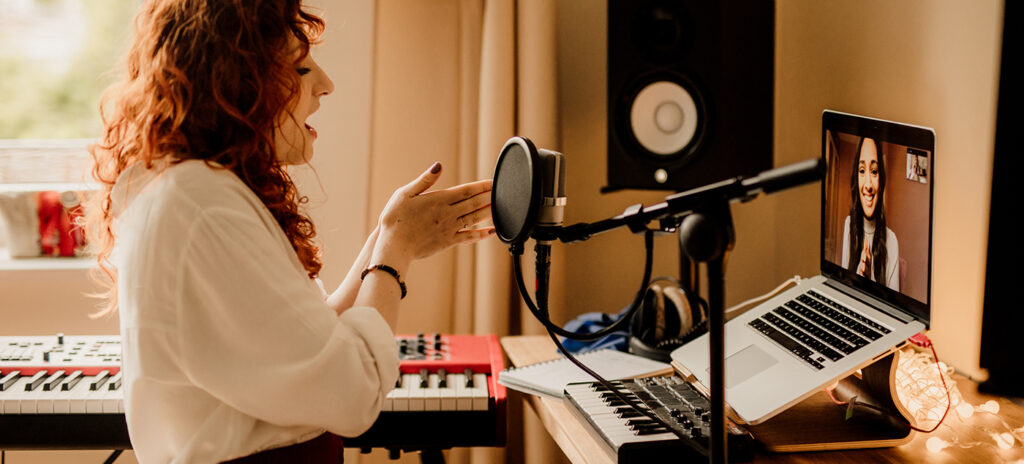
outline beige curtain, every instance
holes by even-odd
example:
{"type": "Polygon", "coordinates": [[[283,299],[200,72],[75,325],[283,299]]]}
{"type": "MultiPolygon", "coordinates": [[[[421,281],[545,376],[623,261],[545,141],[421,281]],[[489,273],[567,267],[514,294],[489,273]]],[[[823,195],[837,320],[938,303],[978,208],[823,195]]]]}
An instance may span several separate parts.
{"type": "MultiPolygon", "coordinates": [[[[444,165],[440,188],[491,176],[502,144],[513,135],[529,136],[538,146],[558,150],[558,133],[555,52],[555,2],[540,0],[380,0],[374,6],[373,58],[366,224],[371,226],[393,190],[438,160],[444,165]]],[[[538,326],[522,307],[513,283],[509,252],[497,239],[491,239],[474,246],[459,247],[414,264],[407,278],[410,297],[400,312],[399,333],[435,332],[509,335],[523,333],[523,326],[536,333],[538,326]]],[[[563,457],[529,410],[524,413],[519,396],[510,396],[508,444],[505,448],[454,449],[446,453],[448,463],[557,462],[563,457]]],[[[351,462],[390,462],[385,452],[361,455],[353,450],[345,456],[351,462]]],[[[554,290],[551,296],[552,307],[561,306],[562,294],[554,290]]],[[[405,454],[400,462],[418,462],[418,456],[405,454]]],[[[561,275],[554,275],[553,287],[560,289],[561,275]]]]}

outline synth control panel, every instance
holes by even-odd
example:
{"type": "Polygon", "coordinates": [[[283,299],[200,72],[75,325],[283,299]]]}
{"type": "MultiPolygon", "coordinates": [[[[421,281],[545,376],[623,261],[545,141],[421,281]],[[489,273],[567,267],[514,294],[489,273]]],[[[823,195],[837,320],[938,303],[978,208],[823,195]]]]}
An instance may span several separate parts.
{"type": "Polygon", "coordinates": [[[492,336],[462,335],[433,333],[429,334],[420,333],[415,335],[397,334],[396,341],[399,351],[401,373],[418,373],[425,369],[432,371],[442,368],[450,372],[460,372],[468,370],[474,373],[482,373],[491,374],[496,367],[498,372],[503,368],[503,359],[496,338],[492,336]]]}
{"type": "Polygon", "coordinates": [[[119,335],[64,335],[59,333],[52,336],[0,336],[0,374],[4,375],[17,370],[23,375],[32,375],[39,371],[51,371],[65,368],[83,371],[83,375],[95,375],[102,371],[108,371],[115,375],[121,368],[121,340],[119,335]]]}

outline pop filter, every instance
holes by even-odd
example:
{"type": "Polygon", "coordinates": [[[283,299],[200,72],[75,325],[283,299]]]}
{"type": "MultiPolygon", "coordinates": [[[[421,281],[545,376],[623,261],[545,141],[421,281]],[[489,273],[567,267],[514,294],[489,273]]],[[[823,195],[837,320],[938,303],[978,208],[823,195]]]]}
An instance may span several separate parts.
{"type": "Polygon", "coordinates": [[[522,244],[529,238],[537,221],[538,211],[542,202],[542,177],[540,156],[534,144],[527,138],[517,136],[509,139],[503,147],[499,156],[492,181],[491,204],[493,221],[497,237],[504,243],[509,245],[522,244]]]}

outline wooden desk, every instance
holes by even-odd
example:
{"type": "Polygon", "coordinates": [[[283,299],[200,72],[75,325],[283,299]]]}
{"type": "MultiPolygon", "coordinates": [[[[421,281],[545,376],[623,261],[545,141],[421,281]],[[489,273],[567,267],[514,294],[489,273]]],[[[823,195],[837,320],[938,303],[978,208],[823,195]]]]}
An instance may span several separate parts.
{"type": "MultiPolygon", "coordinates": [[[[1011,449],[999,449],[989,432],[1011,432],[1015,429],[1022,429],[1016,433],[1024,439],[1024,409],[1006,399],[978,393],[976,383],[958,376],[954,376],[964,400],[976,406],[994,399],[1000,404],[999,416],[978,412],[968,419],[962,419],[952,410],[939,430],[931,434],[918,433],[909,444],[893,448],[780,454],[760,452],[754,458],[755,463],[820,463],[906,462],[910,463],[931,462],[1010,462],[1024,459],[1024,441],[1017,440],[1011,449]],[[962,444],[975,446],[968,448],[955,445],[934,454],[926,449],[926,440],[933,435],[949,442],[957,441],[962,444]]],[[[614,464],[603,449],[603,444],[592,438],[585,425],[560,401],[529,395],[522,395],[527,404],[535,411],[551,436],[573,464],[614,464]]],[[[554,345],[547,336],[512,336],[502,338],[501,343],[513,366],[520,366],[558,358],[554,345]]]]}

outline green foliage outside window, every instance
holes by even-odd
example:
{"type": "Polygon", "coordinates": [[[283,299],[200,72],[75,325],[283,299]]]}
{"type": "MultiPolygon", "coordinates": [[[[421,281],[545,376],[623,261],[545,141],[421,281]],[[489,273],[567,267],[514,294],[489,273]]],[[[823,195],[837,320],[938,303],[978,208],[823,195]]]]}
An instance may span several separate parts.
{"type": "Polygon", "coordinates": [[[129,42],[133,18],[140,4],[140,0],[1,0],[0,5],[0,139],[98,138],[102,133],[98,107],[100,94],[114,79],[116,69],[129,42]]]}

